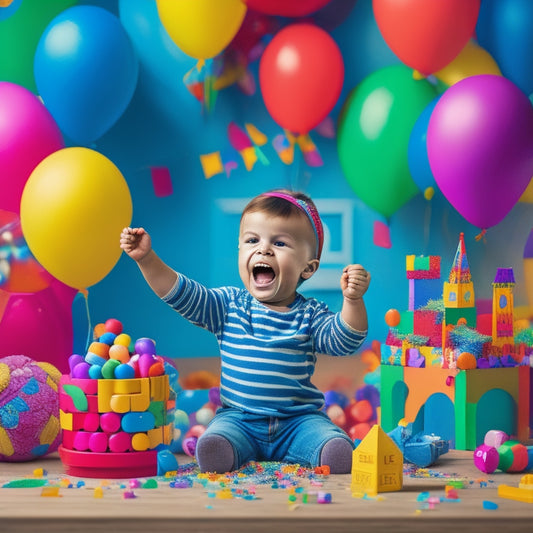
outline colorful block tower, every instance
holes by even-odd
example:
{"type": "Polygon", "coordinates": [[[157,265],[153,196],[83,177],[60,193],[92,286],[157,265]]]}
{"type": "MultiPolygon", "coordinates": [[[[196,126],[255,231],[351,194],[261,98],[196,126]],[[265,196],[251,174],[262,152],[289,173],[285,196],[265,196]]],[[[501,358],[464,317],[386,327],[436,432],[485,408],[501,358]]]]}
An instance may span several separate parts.
{"type": "Polygon", "coordinates": [[[474,287],[467,258],[464,240],[464,234],[461,232],[457,249],[450,273],[448,281],[444,283],[443,296],[445,312],[444,319],[444,325],[449,324],[456,325],[462,318],[468,326],[474,328],[476,327],[476,312],[474,287]]]}
{"type": "Polygon", "coordinates": [[[362,441],[353,452],[352,473],[351,491],[354,496],[365,495],[374,496],[381,492],[400,491],[403,485],[403,455],[391,437],[378,425],[374,425],[362,441]]]}
{"type": "Polygon", "coordinates": [[[514,322],[513,313],[514,304],[513,299],[513,288],[515,284],[513,270],[510,268],[498,268],[493,284],[492,327],[492,344],[501,347],[514,344],[514,333],[513,326],[514,322]]]}
{"type": "Polygon", "coordinates": [[[513,294],[514,278],[512,269],[498,269],[493,285],[492,337],[476,330],[477,321],[474,288],[465,249],[464,234],[461,235],[448,280],[443,284],[442,299],[422,308],[413,308],[413,291],[419,287],[412,282],[416,261],[408,255],[407,267],[409,283],[409,310],[401,313],[400,323],[390,327],[386,342],[381,346],[381,425],[386,432],[393,431],[402,419],[415,425],[415,432],[433,433],[450,442],[453,448],[473,450],[482,442],[487,431],[495,428],[516,436],[519,441],[528,441],[533,435],[533,346],[524,335],[515,338],[513,328],[513,294]]]}

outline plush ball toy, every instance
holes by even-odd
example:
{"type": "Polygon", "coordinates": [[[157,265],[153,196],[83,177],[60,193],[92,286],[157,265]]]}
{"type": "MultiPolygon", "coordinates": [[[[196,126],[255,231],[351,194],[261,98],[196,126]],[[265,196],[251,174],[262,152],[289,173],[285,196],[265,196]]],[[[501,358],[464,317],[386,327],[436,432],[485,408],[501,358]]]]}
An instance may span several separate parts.
{"type": "Polygon", "coordinates": [[[59,399],[58,386],[61,375],[58,369],[49,363],[35,361],[23,355],[12,355],[0,359],[0,461],[13,462],[29,461],[45,455],[56,450],[61,440],[59,417],[59,399]]]}

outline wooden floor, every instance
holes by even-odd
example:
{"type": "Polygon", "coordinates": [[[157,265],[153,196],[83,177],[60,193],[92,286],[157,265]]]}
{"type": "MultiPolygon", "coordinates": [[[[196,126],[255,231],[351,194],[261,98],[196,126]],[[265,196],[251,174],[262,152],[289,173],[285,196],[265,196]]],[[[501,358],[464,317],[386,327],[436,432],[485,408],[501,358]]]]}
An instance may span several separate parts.
{"type": "MultiPolygon", "coordinates": [[[[384,493],[373,499],[352,498],[350,487],[351,475],[325,476],[322,486],[316,486],[312,475],[293,476],[296,501],[291,501],[289,488],[273,488],[270,483],[257,484],[255,478],[243,475],[225,488],[218,483],[210,483],[205,486],[196,481],[191,488],[171,488],[169,478],[157,478],[157,488],[132,488],[135,498],[125,499],[124,493],[130,491],[128,481],[68,478],[56,453],[38,462],[0,463],[0,531],[8,533],[46,531],[57,533],[78,531],[126,533],[226,531],[251,533],[259,532],[280,533],[290,531],[319,531],[328,533],[341,531],[402,532],[427,531],[467,532],[482,531],[531,532],[533,527],[533,504],[498,497],[497,488],[501,484],[517,487],[523,474],[496,473],[485,476],[473,466],[472,452],[451,451],[429,470],[432,477],[412,477],[405,471],[403,490],[393,493],[384,493]],[[61,487],[58,496],[44,497],[42,487],[22,488],[4,488],[21,479],[33,479],[39,468],[46,469],[48,483],[62,482],[66,477],[75,488],[61,487]],[[420,501],[427,490],[430,497],[443,497],[445,485],[452,479],[462,479],[466,488],[459,489],[459,501],[437,503],[434,509],[426,509],[420,501]],[[332,504],[303,503],[301,492],[319,491],[331,494],[332,504]],[[241,494],[252,493],[254,488],[248,481],[255,481],[255,499],[244,499],[241,494]],[[484,500],[498,505],[496,510],[483,509],[484,500]],[[234,489],[234,498],[221,498],[230,488],[234,489]],[[79,480],[86,484],[80,488],[76,486],[79,480]],[[104,496],[95,497],[100,491],[104,496]]],[[[178,456],[180,466],[191,462],[188,456],[178,456]]],[[[187,479],[198,479],[193,470],[187,479]]]]}

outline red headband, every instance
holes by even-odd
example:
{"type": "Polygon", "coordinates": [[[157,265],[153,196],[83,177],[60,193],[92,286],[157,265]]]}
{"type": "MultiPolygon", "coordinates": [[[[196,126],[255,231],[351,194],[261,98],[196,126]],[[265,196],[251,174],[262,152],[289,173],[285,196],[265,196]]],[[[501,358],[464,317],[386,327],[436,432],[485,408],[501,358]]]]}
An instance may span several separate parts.
{"type": "Polygon", "coordinates": [[[317,247],[316,254],[318,259],[320,259],[323,246],[324,235],[322,223],[317,209],[304,200],[296,198],[290,194],[273,191],[262,194],[265,196],[280,198],[285,200],[293,204],[306,214],[311,223],[317,242],[317,247]]]}

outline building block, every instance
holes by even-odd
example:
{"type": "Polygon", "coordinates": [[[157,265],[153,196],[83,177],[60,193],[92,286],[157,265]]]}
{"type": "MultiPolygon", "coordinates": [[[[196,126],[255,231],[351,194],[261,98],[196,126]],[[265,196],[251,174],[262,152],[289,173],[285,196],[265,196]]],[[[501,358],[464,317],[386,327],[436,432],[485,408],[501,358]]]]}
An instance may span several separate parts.
{"type": "Polygon", "coordinates": [[[147,411],[145,412],[129,412],[123,415],[122,419],[121,424],[123,430],[129,433],[144,432],[154,428],[155,426],[155,417],[151,412],[147,411]]]}
{"type": "Polygon", "coordinates": [[[462,319],[466,320],[466,325],[472,328],[475,328],[477,323],[477,311],[475,307],[447,307],[444,312],[444,321],[446,325],[451,324],[455,326],[462,319]]]}
{"type": "Polygon", "coordinates": [[[116,432],[109,436],[109,450],[114,453],[122,453],[131,450],[131,440],[132,436],[125,432],[116,432]]]}
{"type": "Polygon", "coordinates": [[[69,413],[64,411],[60,408],[60,425],[62,429],[71,430],[73,429],[73,413],[69,413]]]}
{"type": "Polygon", "coordinates": [[[150,447],[150,439],[146,433],[135,433],[132,437],[131,441],[131,445],[134,451],[147,451],[150,447]]]}
{"type": "Polygon", "coordinates": [[[431,310],[414,310],[413,323],[413,334],[429,338],[425,346],[434,347],[442,347],[442,322],[443,318],[442,313],[431,310]]]}
{"type": "Polygon", "coordinates": [[[150,382],[150,397],[151,401],[157,402],[166,400],[169,396],[170,390],[169,381],[167,376],[155,376],[149,378],[150,382]]]}
{"type": "Polygon", "coordinates": [[[414,310],[427,305],[432,300],[436,300],[440,299],[442,291],[442,282],[438,279],[409,279],[409,310],[414,310]]]}
{"type": "Polygon", "coordinates": [[[366,436],[353,452],[351,490],[353,495],[375,495],[381,492],[401,491],[403,484],[403,455],[395,443],[379,425],[374,425],[366,436]]]}
{"type": "Polygon", "coordinates": [[[512,487],[508,485],[498,485],[498,497],[510,499],[527,503],[533,503],[533,477],[531,474],[527,474],[522,477],[518,487],[512,487]]]}

